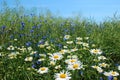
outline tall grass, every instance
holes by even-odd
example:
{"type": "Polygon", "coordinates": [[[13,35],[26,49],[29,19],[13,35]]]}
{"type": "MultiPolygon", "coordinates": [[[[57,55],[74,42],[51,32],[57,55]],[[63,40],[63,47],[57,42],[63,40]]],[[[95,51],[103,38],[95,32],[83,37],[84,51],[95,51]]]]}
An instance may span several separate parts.
{"type": "MultiPolygon", "coordinates": [[[[90,44],[96,44],[96,48],[97,47],[103,50],[105,56],[109,57],[110,60],[115,64],[120,64],[120,58],[119,60],[120,54],[120,23],[119,19],[115,19],[115,18],[99,23],[99,24],[93,21],[89,21],[86,19],[79,19],[79,17],[73,18],[66,18],[55,16],[47,10],[46,13],[42,12],[38,15],[39,14],[35,13],[37,11],[28,11],[31,13],[25,13],[27,12],[22,6],[18,6],[15,8],[10,8],[4,3],[3,7],[0,12],[0,45],[1,45],[3,49],[0,49],[0,52],[5,56],[0,57],[0,79],[5,80],[36,80],[40,77],[43,77],[39,75],[34,73],[36,71],[27,71],[26,68],[31,66],[24,62],[23,62],[25,58],[28,53],[24,52],[25,53],[21,55],[24,57],[18,57],[18,59],[14,59],[9,61],[8,55],[10,52],[5,49],[11,45],[16,46],[23,46],[27,47],[29,42],[30,42],[31,45],[30,46],[35,50],[39,50],[36,47],[39,41],[42,39],[42,40],[51,41],[51,45],[52,44],[57,46],[56,51],[59,50],[59,45],[63,43],[64,45],[64,40],[63,42],[62,37],[66,35],[70,35],[74,38],[79,37],[77,36],[85,37],[89,37],[90,39],[90,44]],[[18,39],[17,43],[16,41],[15,43],[14,39],[18,39]]],[[[89,77],[84,77],[82,78],[86,80],[90,79],[95,76],[89,75],[87,76],[89,77]]],[[[100,80],[96,77],[95,79],[98,80],[100,80]]],[[[44,78],[42,79],[46,80],[48,79],[44,78]]],[[[95,75],[98,73],[94,74],[95,75]]]]}

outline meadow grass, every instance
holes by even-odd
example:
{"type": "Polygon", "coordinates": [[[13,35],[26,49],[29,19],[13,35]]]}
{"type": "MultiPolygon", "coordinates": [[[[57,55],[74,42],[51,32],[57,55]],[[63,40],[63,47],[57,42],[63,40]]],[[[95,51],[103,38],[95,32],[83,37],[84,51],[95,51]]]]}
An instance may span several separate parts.
{"type": "MultiPolygon", "coordinates": [[[[34,14],[28,13],[30,14],[25,14],[26,11],[25,11],[23,7],[19,7],[12,9],[6,6],[1,10],[0,15],[0,79],[3,80],[53,80],[56,78],[54,74],[59,73],[64,70],[65,71],[69,71],[71,74],[71,79],[69,80],[106,80],[111,76],[116,80],[116,78],[120,79],[120,76],[115,75],[120,72],[118,68],[120,65],[120,58],[119,60],[120,54],[120,23],[119,19],[115,19],[107,20],[99,24],[93,21],[89,21],[85,19],[73,18],[65,18],[59,17],[52,15],[48,10],[47,14],[40,14],[38,15],[33,12],[34,14]],[[69,64],[64,61],[68,60],[69,59],[77,59],[79,64],[80,64],[79,68],[74,70],[70,67],[68,66],[72,66],[75,64],[69,64]],[[54,60],[50,58],[56,53],[60,53],[57,55],[62,56],[60,60],[54,60]],[[46,67],[50,70],[47,72],[43,74],[39,71],[41,67],[46,67]],[[106,77],[105,72],[113,71],[111,70],[116,71],[112,76],[112,74],[107,76],[106,77]],[[107,58],[104,60],[99,60],[98,57],[101,57],[99,56],[103,56],[107,58]],[[97,52],[97,53],[93,52],[92,54],[91,50],[96,48],[97,52]],[[104,63],[108,66],[103,65],[105,66],[100,67],[100,63],[104,63]],[[98,53],[102,52],[102,54],[98,53]]],[[[64,77],[66,76],[61,76],[64,77]]],[[[63,79],[66,80],[68,79],[63,79]]]]}

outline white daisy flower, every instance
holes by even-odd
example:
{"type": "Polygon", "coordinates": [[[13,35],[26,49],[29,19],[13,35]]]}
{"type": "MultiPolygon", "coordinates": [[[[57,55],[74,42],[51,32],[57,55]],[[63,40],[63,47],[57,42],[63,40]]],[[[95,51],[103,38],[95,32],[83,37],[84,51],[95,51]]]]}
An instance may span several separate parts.
{"type": "Polygon", "coordinates": [[[68,41],[65,43],[70,44],[74,43],[72,42],[74,41],[68,41]]]}
{"type": "Polygon", "coordinates": [[[77,37],[76,40],[83,40],[83,38],[79,37],[77,37]]]}
{"type": "Polygon", "coordinates": [[[102,67],[106,68],[108,65],[109,64],[104,63],[100,63],[99,66],[102,67]]]}
{"type": "Polygon", "coordinates": [[[63,58],[62,54],[58,53],[53,53],[52,55],[51,53],[50,59],[56,61],[57,60],[61,60],[63,58]]]}
{"type": "Polygon", "coordinates": [[[10,45],[7,49],[8,50],[14,50],[15,49],[14,46],[10,45]]]}
{"type": "Polygon", "coordinates": [[[77,70],[82,68],[83,67],[82,63],[78,61],[79,62],[77,62],[73,64],[69,64],[68,66],[68,70],[77,70]]]}
{"type": "Polygon", "coordinates": [[[100,74],[101,73],[103,72],[103,69],[100,67],[98,67],[97,70],[100,74]]]}
{"type": "Polygon", "coordinates": [[[104,72],[103,74],[106,76],[119,76],[119,73],[114,71],[109,71],[111,72],[104,72]]]}
{"type": "Polygon", "coordinates": [[[96,54],[94,55],[102,54],[102,51],[99,49],[92,49],[90,50],[91,54],[96,54]]]}
{"type": "Polygon", "coordinates": [[[119,76],[119,73],[114,71],[111,71],[109,72],[111,76],[119,76]]]}
{"type": "Polygon", "coordinates": [[[60,69],[61,67],[61,65],[57,65],[59,66],[55,66],[55,69],[60,69]]]}
{"type": "Polygon", "coordinates": [[[75,64],[73,63],[78,62],[78,59],[68,59],[64,61],[68,64],[75,64]]]}
{"type": "Polygon", "coordinates": [[[72,36],[69,35],[66,35],[65,34],[64,39],[68,39],[72,36]]]}
{"type": "Polygon", "coordinates": [[[70,76],[72,75],[70,73],[66,71],[67,72],[63,71],[59,73],[56,73],[55,76],[55,80],[70,80],[72,78],[70,76]]]}
{"type": "Polygon", "coordinates": [[[78,41],[75,43],[80,45],[84,43],[83,42],[79,41],[78,41]]]}
{"type": "Polygon", "coordinates": [[[81,44],[85,47],[89,47],[89,44],[87,43],[83,43],[81,44]]]}
{"type": "Polygon", "coordinates": [[[70,50],[72,52],[78,51],[77,50],[79,49],[75,48],[70,50]]]}
{"type": "Polygon", "coordinates": [[[43,48],[46,46],[44,44],[40,44],[39,46],[38,44],[38,47],[43,48]]]}
{"type": "Polygon", "coordinates": [[[48,72],[48,68],[46,67],[41,67],[40,69],[39,67],[38,73],[43,74],[48,72]]]}
{"type": "Polygon", "coordinates": [[[98,60],[105,60],[107,58],[104,56],[100,56],[99,55],[98,60]]]}
{"type": "Polygon", "coordinates": [[[59,53],[64,54],[68,52],[69,52],[69,50],[63,49],[59,51],[59,53]]]}
{"type": "Polygon", "coordinates": [[[27,57],[26,56],[25,61],[32,61],[33,59],[33,57],[27,57]]]}

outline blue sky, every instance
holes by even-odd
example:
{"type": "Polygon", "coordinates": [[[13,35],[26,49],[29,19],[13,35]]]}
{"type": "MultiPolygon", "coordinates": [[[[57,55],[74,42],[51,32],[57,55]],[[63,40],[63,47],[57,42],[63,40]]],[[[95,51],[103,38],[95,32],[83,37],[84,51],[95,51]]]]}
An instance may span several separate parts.
{"type": "MultiPolygon", "coordinates": [[[[120,0],[19,0],[23,6],[27,9],[29,9],[33,7],[36,7],[39,11],[42,7],[42,9],[46,8],[50,10],[53,13],[57,15],[60,15],[64,17],[72,17],[77,15],[81,15],[83,17],[89,18],[93,18],[97,21],[101,21],[107,17],[112,17],[114,13],[120,14],[120,0]]],[[[14,7],[15,5],[15,0],[6,0],[8,4],[10,7],[14,7]]],[[[1,3],[2,0],[0,0],[1,3]]]]}

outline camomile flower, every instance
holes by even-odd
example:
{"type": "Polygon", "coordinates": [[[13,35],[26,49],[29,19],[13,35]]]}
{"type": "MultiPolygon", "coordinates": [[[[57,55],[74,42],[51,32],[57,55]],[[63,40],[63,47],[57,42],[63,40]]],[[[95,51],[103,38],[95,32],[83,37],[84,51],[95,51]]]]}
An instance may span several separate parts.
{"type": "Polygon", "coordinates": [[[83,38],[79,37],[77,37],[76,40],[83,40],[83,38]]]}
{"type": "Polygon", "coordinates": [[[120,73],[113,71],[111,71],[109,72],[111,76],[118,76],[119,74],[120,73]]]}
{"type": "Polygon", "coordinates": [[[98,60],[105,60],[107,58],[104,56],[100,56],[99,55],[98,60]]]}
{"type": "Polygon", "coordinates": [[[79,60],[77,59],[68,59],[64,61],[68,64],[73,64],[79,60]]]}
{"type": "Polygon", "coordinates": [[[8,56],[10,59],[17,58],[17,54],[14,52],[10,53],[8,56]]]}
{"type": "Polygon", "coordinates": [[[15,49],[14,46],[10,45],[7,49],[8,50],[14,50],[15,49]]]}
{"type": "Polygon", "coordinates": [[[100,74],[101,73],[103,72],[103,69],[100,67],[98,67],[97,70],[100,74]]]}
{"type": "Polygon", "coordinates": [[[119,73],[114,71],[109,71],[111,72],[104,72],[103,74],[106,76],[119,76],[119,73]]]}
{"type": "Polygon", "coordinates": [[[50,59],[55,61],[58,60],[62,59],[63,58],[62,54],[58,53],[53,53],[52,55],[51,53],[50,59]]]}
{"type": "Polygon", "coordinates": [[[109,64],[104,63],[100,63],[99,66],[102,67],[106,68],[108,65],[109,64]]]}
{"type": "Polygon", "coordinates": [[[68,52],[68,50],[64,49],[63,49],[59,51],[59,53],[64,54],[68,52]]]}
{"type": "Polygon", "coordinates": [[[43,74],[48,72],[48,68],[46,67],[41,67],[40,69],[39,67],[38,73],[43,74]]]}
{"type": "Polygon", "coordinates": [[[78,62],[73,63],[75,64],[69,64],[67,68],[69,69],[67,70],[77,70],[82,68],[83,67],[82,63],[78,61],[78,62]]]}
{"type": "Polygon", "coordinates": [[[33,57],[27,57],[26,56],[25,61],[32,61],[33,59],[33,57]]]}
{"type": "Polygon", "coordinates": [[[70,44],[74,43],[72,42],[74,41],[68,41],[65,43],[70,44]]]}
{"type": "Polygon", "coordinates": [[[72,52],[78,51],[77,50],[79,49],[75,48],[70,50],[72,52]]]}
{"type": "Polygon", "coordinates": [[[65,35],[64,38],[65,39],[67,40],[68,39],[72,36],[69,35],[65,35]]]}
{"type": "Polygon", "coordinates": [[[50,65],[54,66],[56,63],[55,61],[50,61],[50,65]]]}
{"type": "Polygon", "coordinates": [[[95,65],[96,66],[93,66],[91,67],[95,69],[100,73],[104,72],[102,71],[104,70],[100,67],[95,65]]]}
{"type": "Polygon", "coordinates": [[[44,44],[40,44],[39,46],[38,44],[38,47],[43,48],[46,46],[44,44]]]}
{"type": "Polygon", "coordinates": [[[80,45],[84,43],[83,42],[79,41],[78,41],[75,43],[80,45]]]}
{"type": "Polygon", "coordinates": [[[89,44],[87,43],[83,43],[81,44],[85,47],[89,47],[89,44]]]}
{"type": "Polygon", "coordinates": [[[55,80],[70,80],[72,78],[70,77],[71,75],[67,70],[66,72],[64,71],[59,72],[61,73],[56,73],[54,77],[55,77],[55,80]]]}
{"type": "Polygon", "coordinates": [[[102,54],[102,51],[99,49],[91,49],[90,52],[92,54],[99,55],[97,54],[102,54]]]}

